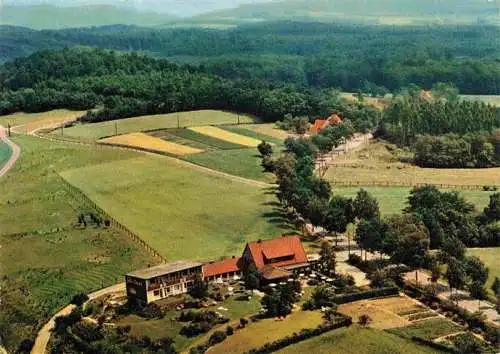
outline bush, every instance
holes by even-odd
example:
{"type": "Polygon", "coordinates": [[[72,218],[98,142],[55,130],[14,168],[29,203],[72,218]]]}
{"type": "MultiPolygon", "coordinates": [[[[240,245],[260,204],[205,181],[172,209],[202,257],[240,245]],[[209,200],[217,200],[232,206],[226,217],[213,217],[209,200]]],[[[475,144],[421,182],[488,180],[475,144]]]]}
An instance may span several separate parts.
{"type": "Polygon", "coordinates": [[[358,319],[358,324],[361,326],[368,326],[372,321],[372,319],[369,315],[363,314],[358,319]]]}
{"type": "Polygon", "coordinates": [[[355,301],[373,298],[386,296],[395,295],[399,293],[399,289],[396,287],[387,287],[385,288],[377,289],[357,292],[357,293],[338,295],[331,298],[331,302],[332,301],[337,304],[342,304],[355,301]]]}
{"type": "Polygon", "coordinates": [[[141,316],[146,318],[149,319],[161,319],[165,316],[160,306],[154,303],[149,303],[141,312],[141,316]]]}
{"type": "Polygon", "coordinates": [[[348,255],[348,258],[347,263],[351,265],[356,266],[362,263],[363,262],[361,257],[356,254],[352,253],[348,255]]]}
{"type": "Polygon", "coordinates": [[[17,352],[19,354],[27,354],[31,353],[31,350],[34,344],[34,341],[30,339],[24,339],[19,345],[17,352]]]}
{"type": "Polygon", "coordinates": [[[83,293],[79,293],[79,294],[74,295],[71,300],[70,303],[76,305],[76,306],[80,306],[84,303],[89,299],[87,295],[83,293]]]}
{"type": "Polygon", "coordinates": [[[226,329],[226,335],[229,336],[233,335],[234,333],[234,329],[230,326],[229,325],[226,329]]]}
{"type": "Polygon", "coordinates": [[[241,327],[243,328],[248,324],[248,320],[247,320],[244,318],[240,318],[240,321],[239,322],[241,327]]]}
{"type": "Polygon", "coordinates": [[[227,337],[225,333],[221,331],[215,331],[210,337],[208,343],[211,346],[215,345],[224,341],[227,337]]]}

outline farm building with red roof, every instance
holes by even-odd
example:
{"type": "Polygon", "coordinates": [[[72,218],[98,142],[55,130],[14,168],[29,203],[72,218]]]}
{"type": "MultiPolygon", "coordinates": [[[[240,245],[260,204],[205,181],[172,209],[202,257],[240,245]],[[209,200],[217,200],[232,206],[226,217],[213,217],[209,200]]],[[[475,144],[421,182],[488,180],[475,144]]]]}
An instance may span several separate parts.
{"type": "Polygon", "coordinates": [[[236,257],[225,259],[219,261],[207,263],[203,265],[203,278],[209,281],[221,281],[234,279],[243,276],[244,272],[251,266],[255,266],[265,281],[288,278],[294,273],[309,268],[307,256],[303,247],[299,236],[286,236],[270,240],[258,241],[247,243],[242,257],[236,257]]]}
{"type": "Polygon", "coordinates": [[[332,114],[331,116],[326,119],[316,119],[312,127],[311,128],[310,133],[311,135],[315,135],[319,133],[322,130],[331,125],[338,125],[342,123],[343,122],[342,118],[338,115],[336,114],[332,114]]]}
{"type": "Polygon", "coordinates": [[[258,269],[264,279],[270,281],[279,278],[285,278],[291,276],[293,272],[301,271],[309,267],[307,256],[303,247],[299,236],[287,236],[270,240],[251,242],[247,244],[242,257],[246,267],[253,265],[258,269]]]}

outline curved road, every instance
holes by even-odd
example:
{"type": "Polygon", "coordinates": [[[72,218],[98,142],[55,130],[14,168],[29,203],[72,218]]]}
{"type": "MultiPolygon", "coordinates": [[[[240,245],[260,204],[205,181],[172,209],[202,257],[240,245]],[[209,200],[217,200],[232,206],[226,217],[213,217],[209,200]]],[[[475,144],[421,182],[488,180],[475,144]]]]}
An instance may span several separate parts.
{"type": "MultiPolygon", "coordinates": [[[[12,153],[9,159],[0,170],[0,178],[6,174],[13,166],[17,160],[20,154],[20,148],[8,138],[6,130],[3,126],[0,125],[0,140],[7,144],[11,149],[12,153]]],[[[0,344],[0,354],[7,354],[6,349],[0,344]]]]}
{"type": "MultiPolygon", "coordinates": [[[[69,314],[75,307],[75,305],[71,304],[65,307],[59,311],[42,327],[38,333],[33,347],[30,354],[43,354],[47,352],[47,346],[50,339],[51,333],[55,326],[55,319],[60,316],[64,316],[69,314]]],[[[90,301],[102,296],[117,293],[125,293],[126,289],[125,287],[125,283],[121,283],[99,290],[88,295],[90,301]]]]}
{"type": "Polygon", "coordinates": [[[2,126],[0,124],[0,140],[7,144],[11,149],[12,153],[10,158],[0,170],[0,177],[4,176],[13,166],[17,160],[20,154],[20,148],[16,144],[11,141],[7,135],[6,129],[2,126]]]}

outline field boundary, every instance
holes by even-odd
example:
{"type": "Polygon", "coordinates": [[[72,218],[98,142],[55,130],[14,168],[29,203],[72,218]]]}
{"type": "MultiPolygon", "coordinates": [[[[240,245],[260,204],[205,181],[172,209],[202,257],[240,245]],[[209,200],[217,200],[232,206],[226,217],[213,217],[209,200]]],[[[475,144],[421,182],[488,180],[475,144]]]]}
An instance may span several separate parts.
{"type": "Polygon", "coordinates": [[[158,259],[163,263],[167,263],[167,259],[159,253],[139,236],[106,212],[93,201],[84,193],[78,188],[73,185],[67,181],[60,175],[54,171],[60,178],[66,190],[76,199],[88,205],[100,214],[106,219],[110,221],[110,226],[114,228],[123,232],[130,238],[153,256],[158,259]]]}
{"type": "Polygon", "coordinates": [[[500,189],[500,185],[455,185],[447,184],[425,183],[417,183],[395,182],[390,182],[370,181],[366,182],[356,181],[328,181],[331,185],[339,187],[384,187],[390,188],[391,187],[406,187],[410,188],[414,187],[435,186],[438,188],[443,189],[471,190],[479,190],[483,191],[485,187],[495,187],[500,189]]]}

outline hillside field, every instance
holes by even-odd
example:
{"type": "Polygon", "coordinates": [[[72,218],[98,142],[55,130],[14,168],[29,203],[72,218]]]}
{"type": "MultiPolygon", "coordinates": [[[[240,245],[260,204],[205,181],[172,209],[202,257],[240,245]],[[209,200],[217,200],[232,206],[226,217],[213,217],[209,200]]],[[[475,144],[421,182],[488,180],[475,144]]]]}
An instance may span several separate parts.
{"type": "Polygon", "coordinates": [[[25,133],[48,126],[57,125],[65,121],[70,121],[75,120],[84,114],[86,111],[72,111],[64,109],[60,109],[38,113],[17,113],[9,115],[0,116],[0,125],[7,127],[9,123],[11,127],[17,127],[13,131],[20,133],[25,133]]]}
{"type": "Polygon", "coordinates": [[[398,186],[421,184],[439,184],[459,186],[500,186],[500,168],[476,169],[435,169],[418,167],[408,163],[399,161],[395,154],[404,152],[392,152],[388,149],[395,149],[394,147],[383,142],[375,141],[365,148],[349,152],[345,155],[334,159],[324,178],[334,184],[342,185],[346,183],[365,185],[380,184],[398,186]]]}
{"type": "Polygon", "coordinates": [[[75,228],[78,213],[89,211],[87,207],[77,202],[66,192],[61,178],[54,171],[97,164],[107,161],[124,160],[138,156],[134,152],[111,149],[98,149],[50,142],[29,136],[14,136],[12,140],[22,148],[21,156],[12,169],[0,181],[0,257],[2,264],[0,271],[0,296],[2,300],[2,310],[0,314],[0,335],[6,348],[13,353],[22,339],[34,337],[39,324],[44,322],[58,309],[69,302],[72,296],[79,292],[89,292],[115,283],[121,279],[124,273],[154,263],[153,259],[121,232],[89,226],[85,229],[75,228]]]}
{"type": "Polygon", "coordinates": [[[200,111],[182,112],[176,113],[146,116],[108,121],[98,123],[80,124],[65,130],[65,135],[72,138],[79,138],[87,140],[95,140],[117,134],[122,134],[160,129],[173,128],[179,128],[195,126],[233,124],[254,122],[256,119],[246,115],[239,115],[234,113],[212,110],[204,110],[200,111]]]}
{"type": "MultiPolygon", "coordinates": [[[[410,188],[396,187],[349,187],[349,188],[333,186],[332,190],[334,194],[355,198],[357,192],[362,188],[366,190],[378,200],[381,212],[384,215],[400,213],[402,209],[406,207],[407,199],[410,192],[410,188]]],[[[487,192],[476,190],[459,190],[458,192],[465,197],[467,201],[473,203],[478,211],[482,210],[489,202],[489,196],[494,192],[487,192]]]]}
{"type": "Polygon", "coordinates": [[[250,240],[273,238],[287,231],[291,231],[279,215],[272,208],[276,201],[272,190],[259,186],[201,170],[176,159],[158,156],[145,156],[138,158],[113,162],[66,171],[61,174],[67,181],[79,188],[106,211],[138,234],[154,248],[168,259],[186,259],[209,260],[224,256],[240,254],[245,243],[250,240]]]}
{"type": "Polygon", "coordinates": [[[352,327],[338,329],[293,345],[277,352],[280,354],[298,354],[307,353],[330,354],[378,354],[401,353],[409,354],[440,353],[440,352],[432,348],[420,345],[412,341],[401,338],[393,334],[371,328],[361,328],[357,326],[350,326],[352,327]]]}

